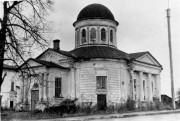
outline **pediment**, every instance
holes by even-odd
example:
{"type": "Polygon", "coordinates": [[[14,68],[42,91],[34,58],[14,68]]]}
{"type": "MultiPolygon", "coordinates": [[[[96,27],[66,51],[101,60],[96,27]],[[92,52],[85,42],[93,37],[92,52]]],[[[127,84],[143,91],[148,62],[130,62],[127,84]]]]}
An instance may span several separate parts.
{"type": "Polygon", "coordinates": [[[30,60],[26,60],[28,61],[24,63],[21,68],[26,68],[27,66],[30,67],[38,67],[43,66],[43,65],[31,59],[28,59],[30,60]]]}
{"type": "Polygon", "coordinates": [[[159,63],[150,53],[147,53],[143,55],[136,59],[138,61],[150,64],[152,65],[161,66],[159,63]]]}
{"type": "Polygon", "coordinates": [[[43,53],[43,54],[38,57],[37,58],[41,60],[49,61],[50,62],[59,63],[60,60],[69,60],[73,59],[69,57],[60,53],[50,50],[47,50],[47,51],[43,53]]]}

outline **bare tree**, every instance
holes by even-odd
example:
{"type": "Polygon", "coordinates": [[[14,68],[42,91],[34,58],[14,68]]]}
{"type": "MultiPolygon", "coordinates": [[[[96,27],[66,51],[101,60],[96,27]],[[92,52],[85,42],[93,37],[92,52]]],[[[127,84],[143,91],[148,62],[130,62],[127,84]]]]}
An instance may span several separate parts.
{"type": "Polygon", "coordinates": [[[9,61],[18,67],[21,63],[25,61],[25,59],[31,55],[31,50],[34,49],[34,45],[39,48],[39,47],[43,49],[48,45],[47,36],[47,34],[50,30],[46,20],[46,16],[47,16],[52,7],[53,2],[50,0],[23,0],[21,1],[5,1],[1,2],[3,7],[3,15],[1,19],[0,17],[0,92],[1,90],[1,86],[3,82],[4,78],[3,71],[3,64],[5,61],[9,61]]]}

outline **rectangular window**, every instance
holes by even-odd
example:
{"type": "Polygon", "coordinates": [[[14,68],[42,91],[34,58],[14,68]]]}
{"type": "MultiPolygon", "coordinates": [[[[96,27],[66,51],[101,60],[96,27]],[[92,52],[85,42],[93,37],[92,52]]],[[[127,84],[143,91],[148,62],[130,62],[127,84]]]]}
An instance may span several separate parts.
{"type": "Polygon", "coordinates": [[[106,89],[106,84],[107,76],[98,76],[96,77],[97,83],[97,89],[106,89]]]}
{"type": "Polygon", "coordinates": [[[11,91],[14,91],[14,82],[11,82],[11,91]]]}
{"type": "Polygon", "coordinates": [[[134,89],[136,92],[136,79],[134,79],[134,89]]]}
{"type": "Polygon", "coordinates": [[[61,96],[61,78],[55,78],[55,97],[58,98],[61,96]]]}

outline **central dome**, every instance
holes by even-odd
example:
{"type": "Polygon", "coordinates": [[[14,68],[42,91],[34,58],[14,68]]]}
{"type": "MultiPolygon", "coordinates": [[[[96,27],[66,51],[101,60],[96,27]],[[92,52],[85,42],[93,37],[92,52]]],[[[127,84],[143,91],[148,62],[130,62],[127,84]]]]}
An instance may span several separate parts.
{"type": "Polygon", "coordinates": [[[92,4],[90,5],[89,5],[82,9],[79,14],[77,18],[77,21],[88,19],[106,19],[110,20],[115,21],[114,17],[110,10],[106,7],[104,5],[98,4],[92,4]]]}

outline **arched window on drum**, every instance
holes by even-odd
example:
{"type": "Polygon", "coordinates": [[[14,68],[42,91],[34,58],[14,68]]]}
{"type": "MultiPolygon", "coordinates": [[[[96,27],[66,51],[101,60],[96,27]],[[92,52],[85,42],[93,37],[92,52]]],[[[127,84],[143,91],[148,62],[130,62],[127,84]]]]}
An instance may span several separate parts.
{"type": "Polygon", "coordinates": [[[110,30],[110,41],[112,44],[113,40],[113,30],[110,30]]]}
{"type": "Polygon", "coordinates": [[[90,40],[91,42],[95,42],[96,40],[96,30],[97,29],[93,28],[90,30],[90,40]]]}
{"type": "Polygon", "coordinates": [[[86,30],[84,28],[82,31],[81,42],[84,43],[86,42],[86,30]]]}
{"type": "Polygon", "coordinates": [[[106,31],[103,27],[101,30],[101,41],[106,41],[106,31]]]}

